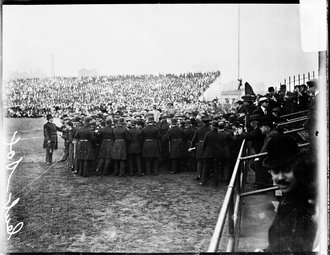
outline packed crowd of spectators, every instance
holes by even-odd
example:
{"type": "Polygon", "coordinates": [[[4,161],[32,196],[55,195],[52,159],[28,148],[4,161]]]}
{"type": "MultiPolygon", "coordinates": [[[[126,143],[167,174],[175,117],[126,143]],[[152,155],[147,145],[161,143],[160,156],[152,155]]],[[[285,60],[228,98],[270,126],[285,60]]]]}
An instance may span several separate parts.
{"type": "Polygon", "coordinates": [[[95,114],[101,112],[105,112],[109,113],[124,110],[130,112],[141,111],[150,108],[151,105],[156,104],[158,108],[163,109],[170,103],[174,103],[176,108],[181,108],[200,109],[201,107],[206,109],[209,105],[198,101],[199,98],[214,80],[221,74],[218,70],[217,72],[197,73],[189,73],[177,75],[170,74],[162,75],[141,75],[82,77],[58,77],[41,79],[37,78],[31,79],[15,79],[8,82],[6,88],[6,117],[39,117],[46,116],[49,112],[55,116],[74,113],[95,114]]]}

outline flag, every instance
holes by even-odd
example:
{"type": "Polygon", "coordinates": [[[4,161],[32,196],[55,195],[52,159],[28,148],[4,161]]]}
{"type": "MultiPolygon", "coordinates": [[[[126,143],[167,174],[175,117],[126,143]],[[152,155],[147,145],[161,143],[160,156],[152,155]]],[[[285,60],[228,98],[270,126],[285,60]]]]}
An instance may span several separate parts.
{"type": "Polygon", "coordinates": [[[251,85],[247,82],[245,84],[245,95],[249,94],[250,95],[255,95],[255,94],[251,85]]]}
{"type": "Polygon", "coordinates": [[[238,79],[239,84],[238,89],[239,91],[240,89],[240,88],[242,85],[242,79],[238,79]]]}

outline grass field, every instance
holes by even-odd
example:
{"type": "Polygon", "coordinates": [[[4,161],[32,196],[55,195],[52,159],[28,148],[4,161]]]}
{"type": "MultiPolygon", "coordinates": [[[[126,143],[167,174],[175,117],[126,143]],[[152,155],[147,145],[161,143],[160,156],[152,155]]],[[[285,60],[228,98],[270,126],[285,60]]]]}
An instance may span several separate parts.
{"type": "MultiPolygon", "coordinates": [[[[206,251],[216,223],[226,188],[225,184],[215,187],[201,187],[194,179],[194,173],[188,172],[172,175],[162,170],[159,176],[151,176],[118,178],[112,175],[103,177],[97,176],[86,178],[73,175],[70,171],[65,168],[63,163],[56,163],[51,166],[45,164],[45,152],[42,148],[43,136],[42,129],[45,119],[5,119],[5,125],[7,129],[7,138],[9,142],[14,132],[18,130],[19,142],[12,147],[15,152],[14,159],[23,158],[12,176],[10,184],[10,191],[13,195],[12,200],[20,197],[19,201],[10,211],[12,225],[22,221],[24,225],[20,232],[12,236],[8,243],[6,252],[163,252],[202,252],[206,251]]],[[[59,161],[63,150],[63,142],[60,138],[59,150],[55,152],[54,159],[59,161]]],[[[225,242],[219,248],[224,251],[225,242]]]]}

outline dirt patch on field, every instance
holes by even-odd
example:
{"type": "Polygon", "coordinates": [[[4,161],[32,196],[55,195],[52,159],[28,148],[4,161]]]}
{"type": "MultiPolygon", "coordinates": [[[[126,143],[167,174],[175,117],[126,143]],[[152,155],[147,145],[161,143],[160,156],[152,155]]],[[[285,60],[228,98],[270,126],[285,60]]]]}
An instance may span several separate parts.
{"type": "MultiPolygon", "coordinates": [[[[12,224],[23,222],[25,227],[17,234],[12,236],[8,243],[7,252],[158,252],[201,252],[206,251],[216,223],[226,188],[225,184],[216,187],[201,187],[194,179],[194,173],[188,172],[172,175],[163,170],[159,176],[129,177],[119,178],[112,175],[103,177],[97,176],[86,178],[73,175],[62,163],[57,163],[50,167],[44,163],[44,151],[42,147],[42,134],[34,132],[21,134],[23,139],[13,148],[17,153],[15,157],[24,157],[12,177],[10,188],[14,196],[12,200],[20,198],[19,202],[11,209],[10,213],[12,224]]],[[[58,160],[62,155],[61,147],[53,157],[58,160]]],[[[221,245],[220,250],[226,249],[221,245]]]]}

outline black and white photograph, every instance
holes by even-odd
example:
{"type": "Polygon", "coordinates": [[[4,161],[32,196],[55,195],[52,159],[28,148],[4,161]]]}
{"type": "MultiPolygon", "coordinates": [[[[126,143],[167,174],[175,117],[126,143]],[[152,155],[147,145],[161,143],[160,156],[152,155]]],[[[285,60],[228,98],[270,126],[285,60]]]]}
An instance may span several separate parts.
{"type": "Polygon", "coordinates": [[[0,253],[133,253],[195,253],[214,252],[244,253],[248,252],[328,254],[329,204],[328,53],[327,0],[302,0],[295,3],[189,3],[144,3],[102,4],[98,3],[50,4],[8,1],[1,3],[1,65],[0,142],[1,182],[0,253]]]}

